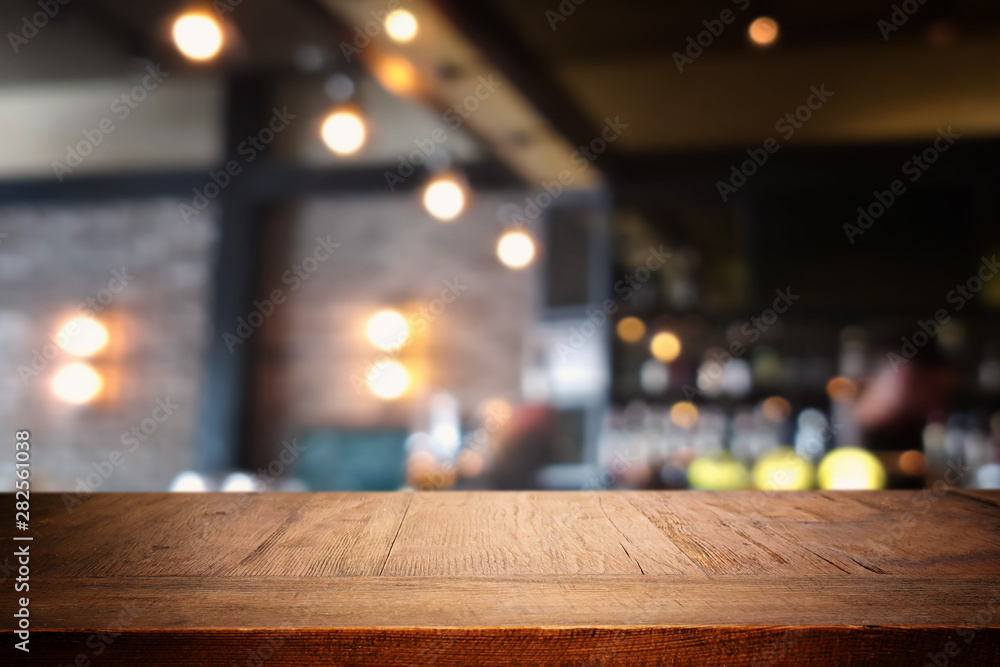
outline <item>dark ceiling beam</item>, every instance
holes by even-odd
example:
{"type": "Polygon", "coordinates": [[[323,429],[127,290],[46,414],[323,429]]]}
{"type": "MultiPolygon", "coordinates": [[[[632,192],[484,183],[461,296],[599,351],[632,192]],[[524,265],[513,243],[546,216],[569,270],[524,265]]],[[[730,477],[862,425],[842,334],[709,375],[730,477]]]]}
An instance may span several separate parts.
{"type": "MultiPolygon", "coordinates": [[[[68,178],[61,182],[51,178],[39,178],[0,180],[0,204],[60,204],[145,199],[162,196],[176,196],[190,200],[194,189],[202,189],[210,182],[209,169],[180,169],[178,170],[103,174],[68,178]]],[[[398,165],[381,165],[357,167],[318,167],[282,164],[268,164],[257,172],[241,173],[233,181],[245,180],[252,185],[248,193],[255,201],[276,203],[299,197],[347,195],[391,195],[385,174],[394,171],[398,165]]],[[[524,182],[505,165],[496,161],[456,165],[468,178],[470,186],[480,191],[499,190],[522,186],[524,182]]],[[[395,185],[395,194],[411,192],[423,186],[430,175],[426,170],[419,170],[403,182],[395,185]]]]}
{"type": "MultiPolygon", "coordinates": [[[[515,31],[504,17],[486,0],[471,2],[467,0],[431,0],[442,12],[528,99],[539,113],[550,123],[553,128],[575,146],[585,146],[600,135],[601,126],[593,122],[578,105],[549,67],[546,59],[526,45],[524,36],[515,31]]],[[[601,157],[600,165],[601,171],[613,171],[617,158],[615,148],[611,146],[601,157]]]]}

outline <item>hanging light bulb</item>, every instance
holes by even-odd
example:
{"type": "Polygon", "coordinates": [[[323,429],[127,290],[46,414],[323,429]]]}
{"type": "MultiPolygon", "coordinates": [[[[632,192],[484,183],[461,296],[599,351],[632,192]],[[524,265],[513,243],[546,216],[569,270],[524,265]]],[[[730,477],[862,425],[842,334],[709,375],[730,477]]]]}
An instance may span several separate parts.
{"type": "Polygon", "coordinates": [[[496,248],[498,258],[507,267],[513,269],[520,269],[529,265],[535,257],[535,244],[531,236],[522,230],[511,230],[504,233],[498,241],[496,248]]]}
{"type": "Polygon", "coordinates": [[[466,202],[465,190],[454,176],[442,176],[431,181],[424,190],[423,199],[423,204],[426,210],[435,218],[442,221],[452,221],[464,210],[466,202]]]}
{"type": "Polygon", "coordinates": [[[321,128],[321,135],[324,142],[331,151],[339,155],[349,155],[357,152],[366,140],[366,128],[363,120],[359,114],[352,110],[343,109],[336,110],[326,117],[321,128]]]}
{"type": "Polygon", "coordinates": [[[409,42],[416,36],[418,29],[418,23],[416,17],[409,11],[402,9],[397,9],[389,13],[385,19],[385,25],[388,36],[395,41],[400,42],[409,42]]]}
{"type": "Polygon", "coordinates": [[[186,57],[192,60],[200,61],[210,60],[218,54],[223,45],[223,34],[221,26],[215,18],[205,13],[191,12],[179,16],[172,25],[172,37],[179,51],[186,57]]]}
{"type": "Polygon", "coordinates": [[[779,33],[779,25],[773,18],[766,16],[760,16],[749,25],[747,34],[751,42],[756,46],[765,47],[771,46],[777,40],[779,33]]]}

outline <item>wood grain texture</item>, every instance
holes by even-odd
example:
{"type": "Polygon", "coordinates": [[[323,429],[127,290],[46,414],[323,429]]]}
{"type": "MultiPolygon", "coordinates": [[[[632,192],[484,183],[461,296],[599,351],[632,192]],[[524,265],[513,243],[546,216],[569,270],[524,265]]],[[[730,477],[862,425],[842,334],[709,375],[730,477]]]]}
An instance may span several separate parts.
{"type": "MultiPolygon", "coordinates": [[[[7,641],[0,648],[0,660],[12,664],[193,665],[575,665],[925,665],[935,656],[951,665],[1000,665],[1000,492],[942,492],[738,493],[682,492],[287,494],[97,494],[69,512],[58,495],[32,496],[31,588],[32,650],[28,660],[7,641]]],[[[14,608],[13,591],[5,587],[6,609],[14,608]]],[[[5,553],[13,553],[14,542],[3,537],[5,553]]],[[[0,627],[14,629],[10,612],[0,627]]]]}

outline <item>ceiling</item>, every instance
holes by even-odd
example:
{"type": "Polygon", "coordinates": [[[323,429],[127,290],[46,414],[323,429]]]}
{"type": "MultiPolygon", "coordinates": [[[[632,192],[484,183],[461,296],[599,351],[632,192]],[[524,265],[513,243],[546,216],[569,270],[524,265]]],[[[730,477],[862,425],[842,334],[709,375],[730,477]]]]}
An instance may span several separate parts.
{"type": "Polygon", "coordinates": [[[549,0],[487,0],[472,14],[484,31],[505,35],[506,43],[521,42],[526,76],[544,76],[564,94],[564,105],[581,114],[594,129],[607,117],[619,116],[631,126],[614,148],[631,154],[751,146],[775,134],[775,122],[805,102],[811,86],[823,84],[835,95],[793,136],[796,144],[899,141],[933,136],[939,126],[953,125],[973,137],[1000,135],[1000,2],[969,0],[927,3],[885,38],[878,22],[891,19],[893,4],[856,0],[834,3],[720,1],[586,0],[565,17],[551,13],[574,3],[549,0]],[[694,60],[679,71],[673,57],[726,8],[736,17],[694,60]],[[778,43],[765,50],[749,46],[745,27],[759,15],[770,15],[781,25],[778,43]]]}

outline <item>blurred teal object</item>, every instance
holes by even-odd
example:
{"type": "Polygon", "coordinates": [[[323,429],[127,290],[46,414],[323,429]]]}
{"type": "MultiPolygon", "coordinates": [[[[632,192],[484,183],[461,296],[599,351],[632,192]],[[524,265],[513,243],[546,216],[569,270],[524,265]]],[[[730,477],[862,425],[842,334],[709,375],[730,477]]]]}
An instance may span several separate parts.
{"type": "Polygon", "coordinates": [[[304,435],[305,451],[298,461],[296,474],[312,491],[396,491],[405,484],[405,443],[409,434],[404,431],[372,431],[368,430],[348,431],[313,431],[304,435]]]}

